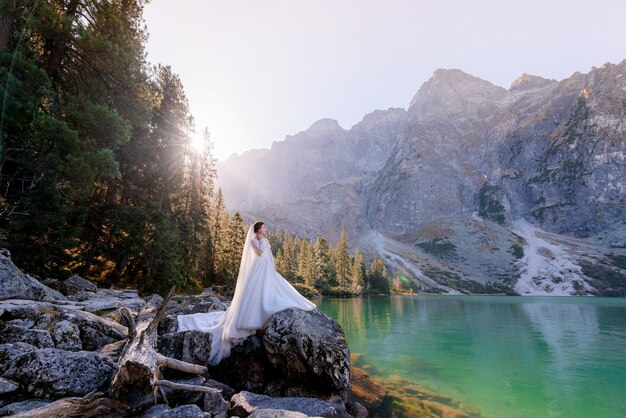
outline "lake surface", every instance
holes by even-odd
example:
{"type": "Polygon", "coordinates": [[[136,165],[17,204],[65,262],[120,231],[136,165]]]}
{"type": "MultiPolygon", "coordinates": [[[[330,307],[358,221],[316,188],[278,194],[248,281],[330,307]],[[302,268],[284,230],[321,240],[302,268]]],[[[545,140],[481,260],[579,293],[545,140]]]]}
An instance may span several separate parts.
{"type": "Polygon", "coordinates": [[[433,296],[408,296],[401,296],[342,299],[326,298],[315,301],[320,310],[339,322],[344,329],[351,353],[363,355],[365,361],[383,378],[395,375],[437,392],[448,395],[479,410],[482,416],[496,418],[519,417],[626,417],[626,299],[582,297],[433,296]]]}

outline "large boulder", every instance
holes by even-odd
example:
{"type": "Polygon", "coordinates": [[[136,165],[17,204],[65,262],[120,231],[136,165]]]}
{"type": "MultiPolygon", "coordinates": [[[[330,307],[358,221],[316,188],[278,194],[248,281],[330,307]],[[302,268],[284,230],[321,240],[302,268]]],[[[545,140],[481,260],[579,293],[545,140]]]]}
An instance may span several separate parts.
{"type": "Polygon", "coordinates": [[[288,309],[274,314],[263,338],[263,344],[269,360],[273,366],[282,371],[287,385],[292,388],[302,382],[318,390],[329,389],[344,391],[350,389],[350,354],[343,330],[339,324],[318,310],[306,311],[298,309],[288,309]]]}
{"type": "MultiPolygon", "coordinates": [[[[40,330],[51,334],[53,343],[52,347],[71,350],[77,350],[81,349],[95,351],[108,344],[125,338],[127,334],[127,328],[116,322],[80,310],[74,305],[57,305],[46,302],[15,300],[0,301],[0,319],[10,324],[33,330],[40,330]]],[[[23,339],[10,341],[3,341],[0,334],[0,342],[31,342],[23,339]]]]}
{"type": "Polygon", "coordinates": [[[18,299],[41,300],[45,301],[66,300],[65,296],[59,292],[41,283],[34,278],[22,272],[11,260],[9,251],[5,249],[0,249],[0,300],[7,299],[18,299]]]}
{"type": "Polygon", "coordinates": [[[287,309],[273,315],[266,330],[260,330],[255,334],[233,345],[231,354],[210,370],[213,377],[226,383],[238,390],[243,390],[275,396],[310,396],[328,399],[336,397],[345,399],[346,393],[350,386],[350,355],[343,331],[336,322],[316,309],[309,311],[297,309],[287,309]]]}
{"type": "Polygon", "coordinates": [[[173,409],[165,410],[155,415],[152,415],[152,418],[210,418],[211,415],[202,411],[197,405],[184,405],[173,409]]]}
{"type": "Polygon", "coordinates": [[[189,363],[204,365],[208,363],[211,347],[211,342],[212,334],[194,330],[192,331],[185,331],[162,335],[158,337],[158,351],[162,354],[169,357],[173,357],[189,363]]]}
{"type": "Polygon", "coordinates": [[[88,280],[83,278],[80,276],[75,274],[68,278],[59,282],[57,289],[62,293],[67,296],[77,294],[81,292],[90,292],[94,293],[98,290],[96,285],[88,280]]]}
{"type": "Polygon", "coordinates": [[[49,331],[45,330],[33,329],[25,328],[0,321],[0,344],[21,342],[29,344],[39,348],[54,348],[55,344],[49,331]]]}
{"type": "Polygon", "coordinates": [[[13,344],[0,344],[0,376],[19,383],[21,391],[37,397],[52,398],[57,398],[73,396],[83,396],[98,389],[108,383],[115,368],[115,363],[107,356],[91,352],[72,352],[50,348],[38,349],[33,346],[21,343],[13,344]]]}
{"type": "Polygon", "coordinates": [[[243,391],[231,397],[232,413],[239,417],[247,417],[255,411],[262,410],[279,410],[299,412],[308,416],[331,418],[351,418],[345,409],[345,405],[342,401],[328,402],[320,399],[305,397],[273,397],[243,391]]]}
{"type": "Polygon", "coordinates": [[[259,335],[253,334],[242,341],[233,345],[229,356],[225,358],[216,366],[209,366],[209,371],[212,377],[229,385],[238,390],[244,390],[257,393],[266,393],[276,380],[282,380],[283,371],[279,370],[275,370],[267,358],[267,354],[263,346],[262,339],[259,335]]]}

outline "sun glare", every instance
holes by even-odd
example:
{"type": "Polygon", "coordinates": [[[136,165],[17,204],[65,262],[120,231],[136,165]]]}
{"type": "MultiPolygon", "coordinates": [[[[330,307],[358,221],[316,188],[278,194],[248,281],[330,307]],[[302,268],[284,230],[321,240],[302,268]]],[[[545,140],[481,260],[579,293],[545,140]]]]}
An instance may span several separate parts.
{"type": "Polygon", "coordinates": [[[196,134],[192,137],[191,142],[192,147],[195,151],[199,152],[203,151],[204,145],[204,137],[200,134],[196,134]]]}

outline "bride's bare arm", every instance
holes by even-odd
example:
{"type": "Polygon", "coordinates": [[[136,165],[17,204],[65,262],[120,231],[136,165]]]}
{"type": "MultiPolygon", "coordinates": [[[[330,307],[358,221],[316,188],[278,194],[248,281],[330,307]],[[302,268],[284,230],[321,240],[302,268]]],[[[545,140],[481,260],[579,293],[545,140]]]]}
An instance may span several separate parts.
{"type": "Polygon", "coordinates": [[[261,256],[263,252],[261,248],[261,245],[259,241],[255,239],[251,239],[251,244],[257,255],[261,256]]]}

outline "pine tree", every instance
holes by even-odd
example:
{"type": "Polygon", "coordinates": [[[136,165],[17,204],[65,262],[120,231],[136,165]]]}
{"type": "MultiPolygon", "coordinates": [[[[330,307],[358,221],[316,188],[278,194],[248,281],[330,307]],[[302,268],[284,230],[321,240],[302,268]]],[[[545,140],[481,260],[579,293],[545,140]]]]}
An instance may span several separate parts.
{"type": "Polygon", "coordinates": [[[315,281],[313,265],[313,248],[311,244],[308,240],[302,239],[300,242],[299,252],[299,256],[298,269],[297,275],[307,286],[314,287],[315,285],[315,281]]]}
{"type": "Polygon", "coordinates": [[[365,268],[362,256],[358,248],[356,248],[352,268],[352,272],[351,277],[352,281],[351,286],[351,291],[356,294],[359,294],[362,290],[365,284],[365,268]]]}
{"type": "Polygon", "coordinates": [[[352,271],[352,265],[349,252],[346,228],[342,226],[340,238],[335,249],[334,254],[336,277],[340,287],[344,291],[348,289],[350,282],[350,278],[352,271]]]}
{"type": "Polygon", "coordinates": [[[234,287],[238,274],[239,266],[246,234],[244,222],[242,217],[238,211],[233,216],[229,218],[226,230],[227,231],[224,244],[224,248],[225,278],[227,283],[234,287]]]}
{"type": "Polygon", "coordinates": [[[368,275],[373,289],[383,293],[389,293],[390,289],[389,280],[386,268],[383,259],[378,258],[373,260],[368,275]]]}
{"type": "Polygon", "coordinates": [[[293,282],[295,280],[297,269],[296,250],[293,238],[290,234],[288,228],[285,228],[284,234],[283,247],[280,260],[281,260],[282,274],[286,279],[293,282]]]}
{"type": "Polygon", "coordinates": [[[314,245],[314,258],[313,262],[314,274],[314,279],[316,288],[323,290],[327,289],[331,280],[330,253],[329,247],[325,238],[321,236],[318,236],[314,245]]]}
{"type": "Polygon", "coordinates": [[[213,261],[214,282],[224,284],[227,279],[227,254],[226,250],[227,240],[227,228],[228,216],[225,207],[222,190],[220,188],[217,193],[213,207],[211,225],[211,235],[214,248],[213,261]]]}

